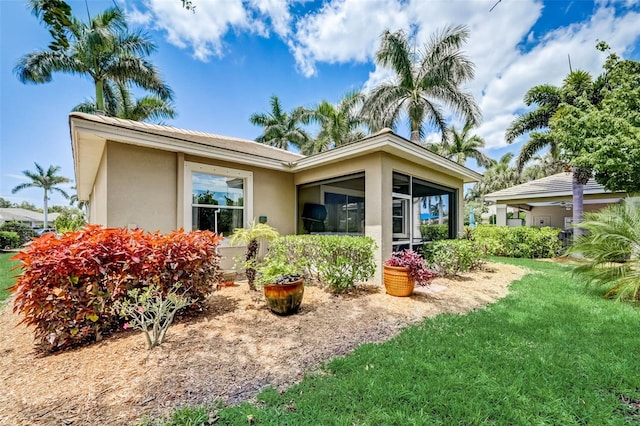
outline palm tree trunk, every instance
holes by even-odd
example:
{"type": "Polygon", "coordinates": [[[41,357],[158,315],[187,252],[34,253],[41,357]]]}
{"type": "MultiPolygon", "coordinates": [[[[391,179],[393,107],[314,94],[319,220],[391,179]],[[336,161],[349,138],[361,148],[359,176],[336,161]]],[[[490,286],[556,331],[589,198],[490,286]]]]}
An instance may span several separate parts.
{"type": "Polygon", "coordinates": [[[412,129],[411,133],[410,140],[415,143],[420,143],[420,140],[419,129],[412,129]]]}
{"type": "Polygon", "coordinates": [[[580,171],[574,168],[572,181],[573,222],[574,228],[573,229],[573,237],[574,243],[582,234],[582,229],[576,227],[574,226],[582,222],[583,216],[583,206],[584,202],[583,198],[584,192],[584,179],[581,179],[580,175],[580,171]]]}
{"type": "Polygon", "coordinates": [[[45,230],[48,226],[48,192],[46,188],[44,190],[43,208],[44,212],[43,227],[45,230]]]}
{"type": "Polygon", "coordinates": [[[105,112],[104,111],[104,95],[103,86],[104,82],[101,80],[99,80],[95,82],[96,95],[96,107],[97,111],[105,112]]]}

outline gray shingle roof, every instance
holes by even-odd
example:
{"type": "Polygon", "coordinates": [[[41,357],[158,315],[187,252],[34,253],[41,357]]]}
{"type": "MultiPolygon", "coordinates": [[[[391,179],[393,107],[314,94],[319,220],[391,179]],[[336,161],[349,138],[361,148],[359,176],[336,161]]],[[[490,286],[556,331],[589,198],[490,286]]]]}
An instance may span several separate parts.
{"type": "Polygon", "coordinates": [[[178,139],[195,143],[228,150],[250,154],[285,162],[294,162],[306,157],[303,155],[273,147],[250,140],[225,136],[209,133],[141,122],[85,113],[73,112],[69,117],[75,117],[94,122],[108,124],[125,129],[139,131],[144,133],[178,139]]]}
{"type": "MultiPolygon", "coordinates": [[[[572,195],[572,172],[563,172],[551,176],[531,181],[505,189],[488,194],[484,197],[488,201],[494,201],[514,199],[534,199],[572,195]]],[[[584,194],[596,194],[611,193],[599,184],[592,178],[584,187],[584,194]]]]}

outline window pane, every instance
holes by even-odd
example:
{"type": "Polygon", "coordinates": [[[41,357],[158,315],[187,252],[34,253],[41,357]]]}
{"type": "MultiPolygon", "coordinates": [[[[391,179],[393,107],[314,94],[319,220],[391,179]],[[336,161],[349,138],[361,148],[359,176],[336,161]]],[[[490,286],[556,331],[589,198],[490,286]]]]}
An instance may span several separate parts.
{"type": "Polygon", "coordinates": [[[193,204],[217,205],[226,206],[244,206],[244,180],[240,178],[234,178],[194,172],[192,175],[192,196],[193,204]]]}
{"type": "Polygon", "coordinates": [[[193,206],[192,209],[192,224],[194,230],[209,230],[227,236],[233,233],[234,229],[243,227],[243,209],[230,209],[222,207],[218,208],[198,207],[193,206]]]}

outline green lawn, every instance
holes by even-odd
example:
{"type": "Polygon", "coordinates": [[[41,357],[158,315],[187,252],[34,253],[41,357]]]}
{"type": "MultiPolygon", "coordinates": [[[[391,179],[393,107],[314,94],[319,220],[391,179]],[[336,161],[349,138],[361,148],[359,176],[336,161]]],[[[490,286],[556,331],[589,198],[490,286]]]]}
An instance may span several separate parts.
{"type": "MultiPolygon", "coordinates": [[[[323,374],[311,375],[282,395],[272,390],[261,393],[258,405],[244,404],[217,410],[218,424],[248,425],[248,415],[256,425],[371,425],[458,424],[571,425],[575,424],[620,425],[640,423],[640,364],[639,309],[635,306],[605,300],[573,279],[570,268],[546,262],[507,259],[503,261],[531,268],[534,272],[512,285],[510,295],[488,308],[465,315],[441,315],[409,329],[387,343],[363,345],[350,356],[329,361],[323,374]]],[[[190,424],[199,417],[199,425],[207,415],[203,408],[195,407],[176,411],[174,424],[190,424]]]]}
{"type": "Polygon", "coordinates": [[[16,254],[14,253],[0,253],[0,305],[9,295],[7,288],[11,286],[15,283],[15,277],[20,271],[11,271],[11,268],[20,262],[14,261],[8,259],[16,254]]]}

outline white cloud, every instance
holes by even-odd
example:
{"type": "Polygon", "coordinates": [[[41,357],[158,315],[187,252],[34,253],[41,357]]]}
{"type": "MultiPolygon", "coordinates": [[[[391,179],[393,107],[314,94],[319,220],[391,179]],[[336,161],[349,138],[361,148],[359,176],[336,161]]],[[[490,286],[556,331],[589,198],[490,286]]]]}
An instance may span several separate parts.
{"type": "Polygon", "coordinates": [[[223,57],[225,52],[224,45],[224,38],[230,31],[236,31],[256,34],[263,37],[269,37],[271,30],[284,39],[291,33],[292,17],[289,10],[293,0],[197,0],[195,12],[184,9],[180,1],[164,0],[142,0],[146,10],[142,11],[134,8],[128,11],[131,22],[150,27],[165,33],[168,42],[182,49],[192,49],[194,58],[205,62],[212,57],[223,57]]]}
{"type": "Polygon", "coordinates": [[[299,20],[296,26],[295,39],[290,40],[289,44],[301,72],[308,77],[316,73],[315,63],[319,62],[330,63],[365,62],[371,60],[379,44],[379,36],[386,27],[394,30],[408,27],[410,20],[405,7],[399,1],[390,0],[363,1],[359,0],[335,0],[325,4],[316,12],[299,20]]]}

